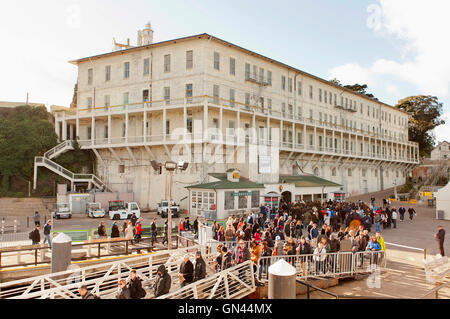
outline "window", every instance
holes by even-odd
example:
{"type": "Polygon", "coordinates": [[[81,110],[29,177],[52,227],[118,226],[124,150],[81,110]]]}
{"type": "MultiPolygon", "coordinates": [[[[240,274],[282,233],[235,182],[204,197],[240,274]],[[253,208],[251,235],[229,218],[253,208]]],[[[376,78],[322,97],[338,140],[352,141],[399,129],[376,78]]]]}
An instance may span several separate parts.
{"type": "Polygon", "coordinates": [[[235,209],[235,202],[233,194],[233,191],[226,191],[225,193],[224,206],[224,210],[231,210],[235,209]]]}
{"type": "Polygon", "coordinates": [[[214,52],[214,69],[219,70],[220,70],[220,54],[218,52],[214,52]]]}
{"type": "Polygon", "coordinates": [[[192,69],[193,67],[193,52],[191,49],[190,51],[186,51],[186,69],[192,69]]]}
{"type": "Polygon", "coordinates": [[[229,96],[230,102],[230,106],[235,106],[235,91],[234,89],[230,89],[229,92],[230,98],[229,96]]]}
{"type": "Polygon", "coordinates": [[[170,54],[166,55],[164,55],[164,72],[170,72],[170,54]]]}
{"type": "Polygon", "coordinates": [[[149,91],[150,90],[147,89],[143,90],[142,98],[143,102],[148,102],[149,100],[149,91]]]}
{"type": "Polygon", "coordinates": [[[297,144],[300,144],[301,146],[302,142],[302,132],[297,132],[297,144]]]}
{"type": "Polygon", "coordinates": [[[87,100],[87,108],[92,108],[93,104],[92,101],[92,97],[88,97],[87,100]]]}
{"type": "Polygon", "coordinates": [[[337,94],[334,94],[334,104],[336,107],[337,103],[337,94]]]}
{"type": "Polygon", "coordinates": [[[167,104],[165,105],[170,104],[170,87],[164,87],[163,91],[164,97],[164,99],[166,103],[167,104]]]}
{"type": "Polygon", "coordinates": [[[310,99],[313,99],[313,86],[311,85],[309,85],[309,95],[310,99]]]}
{"type": "Polygon", "coordinates": [[[348,176],[352,176],[352,169],[350,168],[348,168],[348,176]]]}
{"type": "Polygon", "coordinates": [[[245,66],[245,80],[251,79],[250,78],[250,64],[246,63],[245,66]]]}
{"type": "Polygon", "coordinates": [[[301,83],[299,80],[297,83],[297,87],[298,95],[301,95],[302,93],[301,83]]]}
{"type": "Polygon", "coordinates": [[[110,105],[110,95],[105,95],[104,98],[104,105],[105,107],[109,107],[110,105]]]}
{"type": "Polygon", "coordinates": [[[92,137],[92,130],[90,125],[88,126],[87,127],[87,138],[89,141],[92,137]]]}
{"type": "Polygon", "coordinates": [[[126,122],[122,123],[122,137],[125,137],[126,133],[126,129],[127,129],[126,127],[126,123],[124,123],[126,122]]]}
{"type": "Polygon", "coordinates": [[[129,78],[130,74],[130,62],[125,62],[124,65],[124,77],[125,79],[129,78]]]}
{"type": "Polygon", "coordinates": [[[170,120],[166,120],[166,132],[165,132],[168,136],[170,133],[170,120]]]}
{"type": "Polygon", "coordinates": [[[238,209],[243,209],[247,208],[247,196],[245,195],[243,196],[238,196],[238,209]]]}
{"type": "Polygon", "coordinates": [[[88,85],[91,85],[93,82],[93,70],[94,69],[90,68],[88,70],[88,85]]]}
{"type": "Polygon", "coordinates": [[[105,125],[104,128],[104,138],[107,139],[108,139],[108,125],[105,125]]]}
{"type": "Polygon", "coordinates": [[[218,104],[219,104],[219,85],[213,85],[213,94],[214,100],[213,98],[213,103],[218,104]]]}
{"type": "Polygon", "coordinates": [[[125,173],[125,165],[121,164],[120,163],[118,167],[119,169],[119,173],[125,173]]]}
{"type": "Polygon", "coordinates": [[[105,80],[106,82],[111,80],[111,65],[109,65],[105,67],[105,80]]]}
{"type": "Polygon", "coordinates": [[[322,102],[322,90],[323,89],[319,88],[319,102],[322,102]]]}
{"type": "Polygon", "coordinates": [[[309,134],[309,145],[312,146],[314,145],[313,135],[311,134],[309,134]]]}
{"type": "Polygon", "coordinates": [[[267,104],[270,115],[271,114],[272,106],[272,99],[267,99],[267,104]]]}
{"type": "Polygon", "coordinates": [[[367,169],[363,168],[362,167],[361,172],[362,177],[366,177],[366,170],[367,169]]]}
{"type": "Polygon", "coordinates": [[[312,119],[313,119],[313,111],[311,108],[309,111],[309,118],[312,119]]]}
{"type": "Polygon", "coordinates": [[[192,101],[193,93],[193,84],[189,83],[190,84],[186,84],[186,90],[185,95],[187,99],[188,102],[191,102],[192,101]]]}
{"type": "Polygon", "coordinates": [[[230,58],[230,73],[231,75],[235,75],[235,64],[236,60],[234,58],[230,58]]]}
{"type": "Polygon", "coordinates": [[[329,104],[332,105],[332,94],[333,93],[329,92],[329,104]]]}
{"type": "Polygon", "coordinates": [[[281,78],[281,86],[282,90],[285,90],[286,82],[286,78],[287,77],[283,76],[281,78]]]}
{"type": "Polygon", "coordinates": [[[332,176],[336,176],[337,175],[337,171],[335,167],[333,168],[332,169],[332,176]]]}
{"type": "Polygon", "coordinates": [[[267,79],[268,85],[270,85],[271,87],[272,83],[272,73],[271,71],[267,71],[267,79]]]}
{"type": "Polygon", "coordinates": [[[252,208],[258,208],[260,203],[260,192],[259,190],[257,191],[252,191],[252,195],[251,200],[252,208]]]}
{"type": "Polygon", "coordinates": [[[245,93],[245,105],[248,106],[250,105],[250,93],[245,93]]]}
{"type": "Polygon", "coordinates": [[[192,117],[188,117],[186,121],[186,125],[188,133],[192,133],[192,117]]]}
{"type": "Polygon", "coordinates": [[[315,170],[313,171],[315,176],[318,176],[319,174],[319,170],[317,167],[313,169],[315,170]]]}
{"type": "Polygon", "coordinates": [[[324,92],[324,102],[327,103],[328,103],[328,95],[326,89],[324,92]]]}
{"type": "Polygon", "coordinates": [[[123,103],[124,105],[128,105],[129,103],[129,92],[125,92],[124,94],[123,92],[123,103]]]}
{"type": "Polygon", "coordinates": [[[143,69],[143,75],[149,75],[150,71],[150,62],[149,58],[146,58],[142,61],[144,62],[143,69]]]}
{"type": "Polygon", "coordinates": [[[293,89],[293,83],[292,78],[289,78],[288,81],[288,88],[290,93],[292,93],[293,89]]]}
{"type": "Polygon", "coordinates": [[[260,84],[264,83],[264,70],[263,68],[259,68],[259,83],[262,83],[260,84]]]}

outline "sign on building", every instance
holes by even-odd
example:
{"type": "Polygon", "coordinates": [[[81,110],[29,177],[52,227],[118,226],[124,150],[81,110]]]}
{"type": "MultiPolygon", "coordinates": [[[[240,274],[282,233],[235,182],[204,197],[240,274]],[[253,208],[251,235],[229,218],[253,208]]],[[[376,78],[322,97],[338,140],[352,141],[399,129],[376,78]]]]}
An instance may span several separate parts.
{"type": "Polygon", "coordinates": [[[258,170],[260,174],[270,174],[271,172],[271,156],[259,155],[258,166],[258,170]]]}

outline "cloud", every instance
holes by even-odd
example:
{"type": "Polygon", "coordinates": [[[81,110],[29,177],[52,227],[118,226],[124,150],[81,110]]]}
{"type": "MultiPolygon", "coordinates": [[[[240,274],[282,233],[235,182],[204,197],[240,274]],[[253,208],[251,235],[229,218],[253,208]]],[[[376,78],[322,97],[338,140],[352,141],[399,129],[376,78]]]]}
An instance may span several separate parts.
{"type": "Polygon", "coordinates": [[[330,74],[330,78],[337,78],[341,83],[346,84],[360,83],[361,84],[367,84],[370,86],[375,86],[375,80],[370,70],[361,66],[357,64],[346,64],[331,69],[329,72],[330,74]]]}
{"type": "MultiPolygon", "coordinates": [[[[383,85],[386,92],[396,95],[400,94],[398,87],[391,83],[396,80],[412,86],[421,94],[437,95],[440,100],[450,98],[450,41],[447,40],[450,29],[450,19],[447,18],[450,11],[450,1],[446,0],[398,0],[394,1],[384,0],[378,0],[378,4],[371,4],[368,8],[367,26],[372,29],[375,35],[395,42],[402,53],[397,60],[387,59],[380,55],[376,60],[369,62],[366,66],[350,63],[332,68],[329,72],[331,78],[335,77],[347,84],[364,82],[373,87],[383,84],[387,81],[390,85],[383,85]]],[[[434,130],[438,139],[450,138],[449,126],[445,125],[434,130]]]]}
{"type": "Polygon", "coordinates": [[[386,87],[386,91],[393,94],[398,94],[399,90],[398,87],[392,84],[391,84],[386,87]]]}
{"type": "Polygon", "coordinates": [[[440,142],[445,140],[450,142],[450,112],[446,112],[440,117],[445,120],[445,124],[437,127],[433,130],[433,134],[435,135],[436,139],[436,143],[440,142]]]}
{"type": "Polygon", "coordinates": [[[393,1],[379,0],[380,9],[376,14],[380,14],[377,23],[373,23],[374,18],[368,19],[368,27],[372,28],[376,35],[392,38],[398,42],[403,53],[400,61],[389,60],[381,57],[365,67],[350,63],[330,69],[330,76],[341,78],[345,83],[344,76],[348,77],[350,82],[355,82],[358,76],[363,76],[360,81],[369,81],[377,82],[377,76],[385,75],[394,76],[417,87],[422,93],[436,95],[443,97],[449,97],[450,93],[450,41],[447,41],[445,32],[450,30],[450,19],[446,16],[450,10],[450,0],[432,0],[428,1],[416,0],[399,0],[393,1]]]}

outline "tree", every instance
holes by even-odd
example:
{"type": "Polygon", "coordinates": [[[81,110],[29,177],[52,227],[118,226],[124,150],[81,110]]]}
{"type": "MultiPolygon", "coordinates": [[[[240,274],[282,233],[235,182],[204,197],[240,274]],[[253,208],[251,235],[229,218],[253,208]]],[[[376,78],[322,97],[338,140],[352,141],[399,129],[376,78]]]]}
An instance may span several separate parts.
{"type": "Polygon", "coordinates": [[[333,79],[328,82],[330,82],[334,84],[351,90],[355,92],[360,94],[365,95],[370,98],[378,101],[378,99],[372,94],[367,92],[368,85],[366,84],[362,84],[362,85],[357,83],[352,85],[342,85],[340,81],[338,79],[334,78],[333,79]]]}
{"type": "Polygon", "coordinates": [[[436,96],[426,95],[420,95],[416,96],[412,96],[399,100],[395,107],[401,110],[408,112],[411,116],[409,120],[409,140],[419,143],[419,152],[421,156],[429,156],[434,146],[435,139],[431,132],[434,128],[445,123],[440,117],[443,111],[443,105],[436,96]]]}
{"type": "Polygon", "coordinates": [[[11,109],[2,109],[0,113],[0,175],[2,179],[1,188],[2,193],[9,191],[9,181],[12,176],[19,176],[30,181],[33,176],[34,157],[43,153],[57,144],[57,135],[55,134],[53,125],[49,120],[50,115],[44,106],[32,107],[28,105],[24,105],[11,109]]]}
{"type": "Polygon", "coordinates": [[[67,152],[57,157],[54,161],[58,163],[58,164],[75,173],[83,173],[83,167],[88,169],[87,173],[93,172],[93,165],[95,161],[94,156],[92,152],[88,150],[82,150],[79,145],[77,141],[74,141],[72,145],[73,147],[73,151],[67,152]]]}
{"type": "Polygon", "coordinates": [[[377,100],[379,99],[375,98],[373,94],[369,93],[367,93],[367,88],[368,88],[367,84],[359,85],[361,84],[356,84],[352,85],[345,85],[344,87],[349,89],[357,93],[365,95],[370,98],[375,99],[373,100],[377,100]]]}

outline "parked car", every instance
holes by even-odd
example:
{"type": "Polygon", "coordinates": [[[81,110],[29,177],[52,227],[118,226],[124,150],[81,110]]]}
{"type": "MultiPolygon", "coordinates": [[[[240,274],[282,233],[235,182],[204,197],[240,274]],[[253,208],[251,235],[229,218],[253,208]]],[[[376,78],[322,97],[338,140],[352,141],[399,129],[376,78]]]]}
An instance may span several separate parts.
{"type": "Polygon", "coordinates": [[[140,209],[137,203],[135,202],[130,202],[128,203],[121,200],[114,200],[116,201],[111,201],[109,202],[109,206],[108,213],[111,220],[126,219],[130,219],[133,213],[135,213],[138,219],[140,216],[140,209]]]}
{"type": "Polygon", "coordinates": [[[105,215],[105,210],[101,208],[101,203],[97,202],[93,203],[88,203],[86,211],[86,215],[89,217],[94,218],[103,218],[105,215]]]}
{"type": "Polygon", "coordinates": [[[69,205],[67,204],[57,204],[56,207],[55,211],[53,213],[53,218],[59,219],[62,218],[70,218],[72,217],[72,213],[70,211],[69,205]]]}
{"type": "Polygon", "coordinates": [[[180,211],[179,205],[178,205],[172,201],[170,201],[170,206],[168,200],[162,200],[159,204],[158,202],[157,213],[159,216],[160,214],[162,218],[167,218],[168,216],[168,208],[169,210],[169,207],[172,212],[172,217],[177,218],[179,217],[179,209],[180,211]]]}

